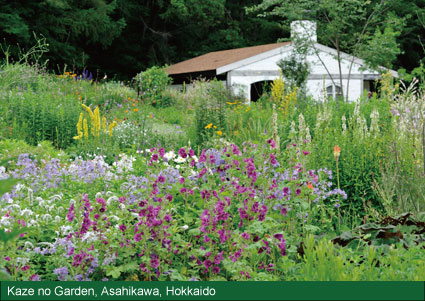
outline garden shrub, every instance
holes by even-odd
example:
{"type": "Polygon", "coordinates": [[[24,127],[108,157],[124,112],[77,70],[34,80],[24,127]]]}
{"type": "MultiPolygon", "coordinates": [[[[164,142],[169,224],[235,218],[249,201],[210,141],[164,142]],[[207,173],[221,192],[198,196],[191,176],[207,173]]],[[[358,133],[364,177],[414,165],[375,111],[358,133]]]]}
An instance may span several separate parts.
{"type": "Polygon", "coordinates": [[[172,104],[172,99],[168,94],[164,94],[169,84],[171,84],[172,80],[168,75],[166,71],[166,67],[162,67],[154,66],[136,75],[134,78],[140,96],[154,106],[162,107],[166,107],[172,104]],[[162,101],[163,97],[165,99],[162,101]]]}
{"type": "Polygon", "coordinates": [[[213,137],[221,136],[227,132],[227,120],[226,103],[233,99],[231,92],[226,88],[225,88],[221,82],[214,80],[210,82],[200,82],[195,85],[194,89],[197,89],[193,92],[197,98],[195,113],[197,139],[196,143],[202,145],[213,137]]]}

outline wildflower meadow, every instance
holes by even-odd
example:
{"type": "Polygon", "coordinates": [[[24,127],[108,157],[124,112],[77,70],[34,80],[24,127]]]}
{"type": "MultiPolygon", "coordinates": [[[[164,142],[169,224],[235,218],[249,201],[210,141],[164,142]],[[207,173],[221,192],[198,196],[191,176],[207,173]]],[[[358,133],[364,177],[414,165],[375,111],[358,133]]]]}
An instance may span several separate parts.
{"type": "Polygon", "coordinates": [[[0,275],[2,280],[45,281],[108,281],[119,280],[142,281],[219,281],[368,280],[425,280],[425,162],[424,90],[419,81],[404,84],[390,76],[383,77],[379,84],[384,92],[365,95],[355,103],[329,98],[317,100],[278,78],[257,102],[250,103],[226,89],[220,81],[194,81],[190,88],[172,89],[164,69],[156,67],[137,75],[132,82],[93,79],[91,72],[64,72],[58,75],[48,71],[44,65],[4,62],[0,76],[0,275]]]}

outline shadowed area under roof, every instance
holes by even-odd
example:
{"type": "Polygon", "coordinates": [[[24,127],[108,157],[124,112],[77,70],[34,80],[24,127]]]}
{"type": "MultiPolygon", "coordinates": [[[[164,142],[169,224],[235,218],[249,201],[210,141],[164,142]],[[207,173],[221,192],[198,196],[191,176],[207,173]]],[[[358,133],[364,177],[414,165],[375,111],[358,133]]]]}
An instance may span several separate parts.
{"type": "Polygon", "coordinates": [[[214,70],[220,67],[245,59],[259,54],[268,51],[278,48],[285,45],[290,44],[290,42],[285,42],[281,43],[276,43],[242,48],[227,50],[212,52],[175,64],[168,67],[167,71],[169,75],[205,71],[210,70],[214,70]]]}

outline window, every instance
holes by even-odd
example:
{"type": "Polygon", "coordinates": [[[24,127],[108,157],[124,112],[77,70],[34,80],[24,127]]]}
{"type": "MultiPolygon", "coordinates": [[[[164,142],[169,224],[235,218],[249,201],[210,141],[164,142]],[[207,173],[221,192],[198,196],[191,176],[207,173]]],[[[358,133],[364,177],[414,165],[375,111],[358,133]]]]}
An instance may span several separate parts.
{"type": "Polygon", "coordinates": [[[340,86],[336,85],[329,85],[326,89],[328,99],[332,98],[335,99],[340,98],[344,95],[342,95],[342,90],[340,86]]]}

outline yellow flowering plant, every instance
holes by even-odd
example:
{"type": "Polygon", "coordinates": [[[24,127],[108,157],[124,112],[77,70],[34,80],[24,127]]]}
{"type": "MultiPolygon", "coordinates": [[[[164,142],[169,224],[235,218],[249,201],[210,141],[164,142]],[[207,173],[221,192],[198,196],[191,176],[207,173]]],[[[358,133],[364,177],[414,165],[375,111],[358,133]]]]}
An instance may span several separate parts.
{"type": "MultiPolygon", "coordinates": [[[[93,137],[97,139],[101,136],[102,130],[103,127],[103,134],[108,134],[109,137],[111,137],[113,132],[113,128],[114,128],[118,125],[116,121],[111,122],[108,126],[106,116],[101,117],[99,107],[97,107],[92,111],[90,107],[89,107],[84,104],[81,105],[89,115],[90,119],[90,132],[93,137]]],[[[89,126],[86,118],[84,118],[84,111],[80,115],[79,120],[76,126],[77,128],[77,136],[73,136],[75,140],[81,140],[84,136],[85,140],[89,138],[89,126]]]]}

